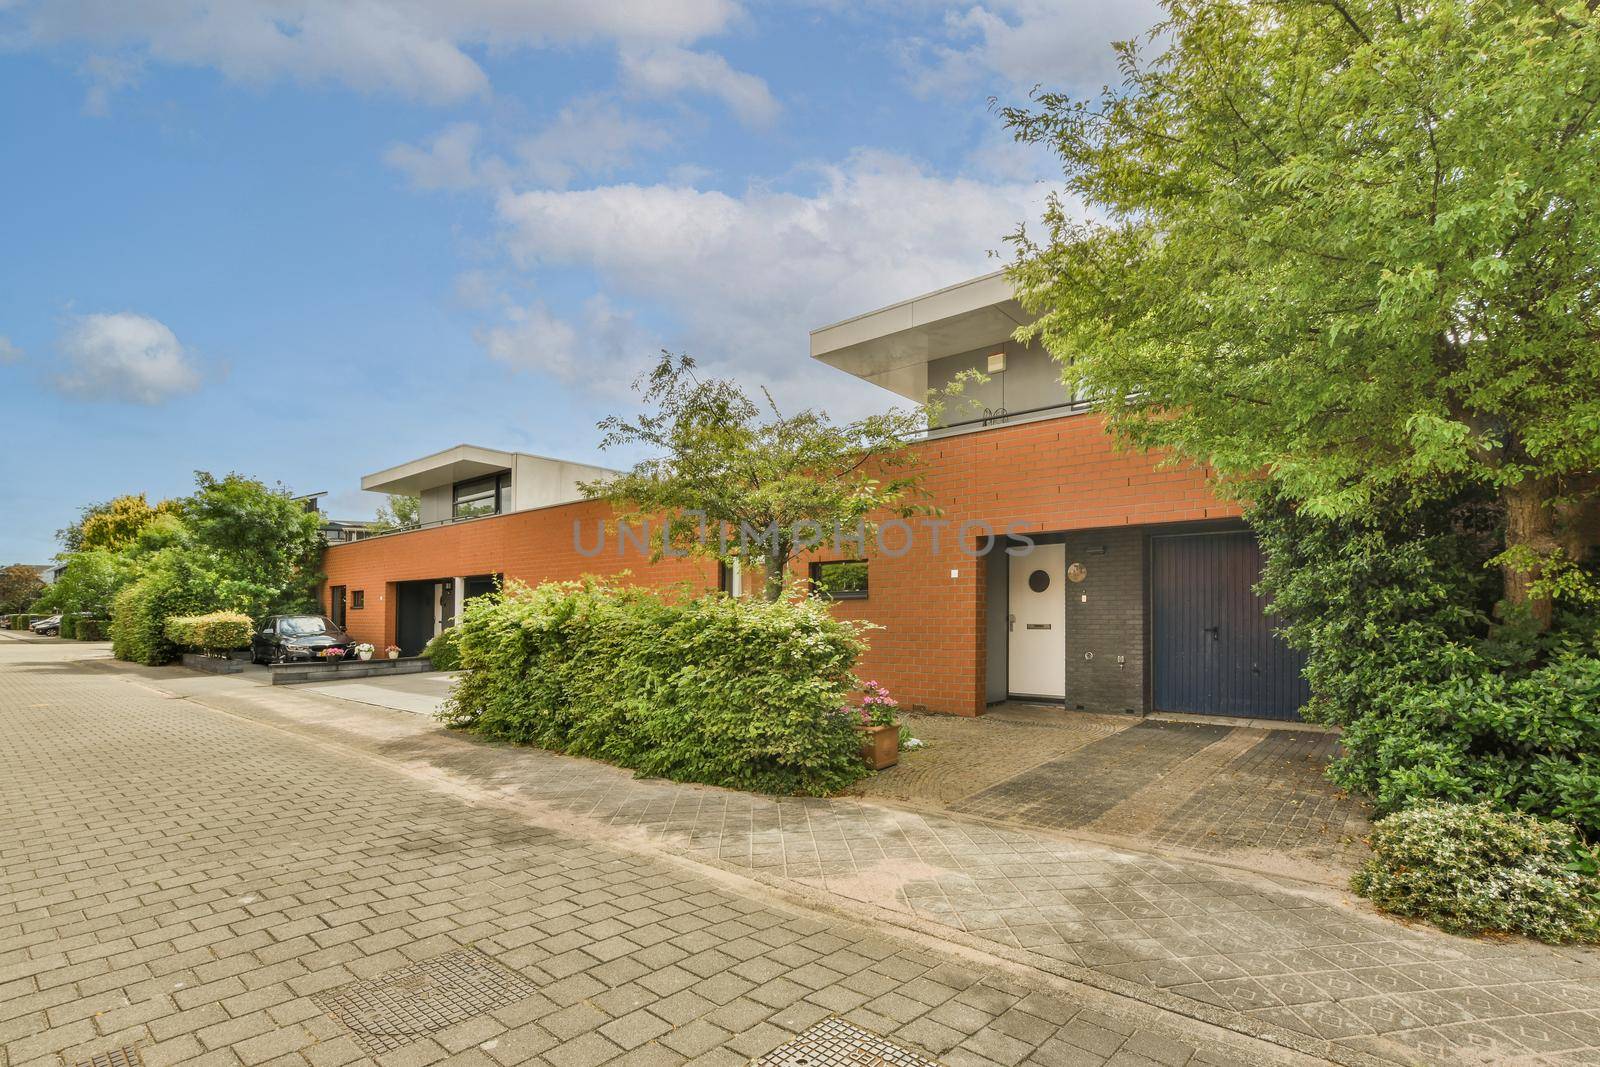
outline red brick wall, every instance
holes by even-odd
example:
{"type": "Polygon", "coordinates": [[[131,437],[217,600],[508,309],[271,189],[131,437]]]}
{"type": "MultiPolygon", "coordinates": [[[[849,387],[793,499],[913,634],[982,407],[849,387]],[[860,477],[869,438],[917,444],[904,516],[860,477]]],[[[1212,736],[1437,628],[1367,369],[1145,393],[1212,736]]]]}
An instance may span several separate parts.
{"type": "Polygon", "coordinates": [[[703,588],[716,586],[716,564],[702,560],[674,560],[653,564],[630,549],[627,556],[618,555],[615,537],[608,536],[603,553],[587,558],[574,547],[573,523],[581,522],[582,544],[591,550],[596,543],[597,524],[611,513],[606,504],[579,502],[330,546],[323,561],[327,579],[321,598],[326,606],[328,586],[345,585],[347,605],[354,590],[364,591],[365,608],[347,611],[347,628],[353,637],[381,648],[395,641],[395,583],[497,573],[529,583],[576,578],[584,574],[611,575],[630,570],[641,584],[664,585],[685,580],[703,588]]]}
{"type": "MultiPolygon", "coordinates": [[[[945,522],[938,553],[918,521],[914,549],[898,559],[870,548],[870,598],[836,603],[838,617],[867,619],[883,628],[870,633],[872,649],[861,666],[862,676],[883,682],[904,706],[975,715],[983,710],[985,669],[983,561],[962,553],[957,535],[962,522],[987,521],[995,530],[1062,531],[1238,517],[1238,508],[1214,498],[1197,469],[1156,470],[1154,457],[1115,450],[1096,415],[1079,415],[939,439],[916,446],[924,456],[925,483],[945,522]]],[[[712,588],[717,578],[714,563],[678,560],[653,565],[633,553],[619,560],[613,538],[602,555],[587,559],[573,548],[572,522],[581,521],[586,545],[593,545],[596,521],[606,514],[603,504],[584,502],[331,547],[325,565],[330,583],[365,590],[366,608],[347,615],[354,636],[381,646],[393,642],[393,582],[497,572],[529,583],[630,569],[642,584],[663,584],[687,580],[712,588]]],[[[981,531],[970,531],[968,543],[981,538],[981,531]]]]}

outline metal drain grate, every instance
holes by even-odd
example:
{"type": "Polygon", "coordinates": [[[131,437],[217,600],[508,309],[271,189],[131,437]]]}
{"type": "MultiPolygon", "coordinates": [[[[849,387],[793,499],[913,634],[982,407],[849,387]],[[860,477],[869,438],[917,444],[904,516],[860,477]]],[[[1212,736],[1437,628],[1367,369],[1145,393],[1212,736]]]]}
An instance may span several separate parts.
{"type": "Polygon", "coordinates": [[[140,1067],[141,1062],[136,1046],[126,1046],[106,1052],[97,1054],[91,1059],[77,1062],[73,1067],[140,1067]]]}
{"type": "Polygon", "coordinates": [[[315,995],[312,1000],[351,1030],[363,1048],[372,1053],[391,1052],[425,1035],[537,992],[535,984],[503,967],[475,949],[462,949],[315,995]]]}
{"type": "Polygon", "coordinates": [[[892,1044],[835,1016],[818,1023],[755,1062],[755,1067],[940,1067],[937,1063],[892,1044]]]}

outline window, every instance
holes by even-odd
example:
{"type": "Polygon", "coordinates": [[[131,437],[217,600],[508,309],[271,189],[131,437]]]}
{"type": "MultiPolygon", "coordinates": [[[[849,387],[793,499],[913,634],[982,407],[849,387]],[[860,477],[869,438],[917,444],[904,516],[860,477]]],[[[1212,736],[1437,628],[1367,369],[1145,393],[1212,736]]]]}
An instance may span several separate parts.
{"type": "Polygon", "coordinates": [[[511,476],[509,472],[498,474],[455,484],[453,488],[453,518],[460,519],[499,514],[510,509],[511,476]]]}
{"type": "Polygon", "coordinates": [[[718,567],[718,589],[736,598],[743,595],[742,569],[738,560],[731,563],[719,562],[718,567]]]}
{"type": "Polygon", "coordinates": [[[830,599],[864,599],[868,597],[868,563],[864,559],[816,562],[810,564],[810,578],[816,595],[830,599]]]}
{"type": "Polygon", "coordinates": [[[335,624],[342,628],[345,622],[346,592],[346,586],[330,586],[330,615],[335,624]]]}
{"type": "Polygon", "coordinates": [[[350,610],[362,610],[364,607],[364,590],[355,590],[350,593],[350,610]]]}

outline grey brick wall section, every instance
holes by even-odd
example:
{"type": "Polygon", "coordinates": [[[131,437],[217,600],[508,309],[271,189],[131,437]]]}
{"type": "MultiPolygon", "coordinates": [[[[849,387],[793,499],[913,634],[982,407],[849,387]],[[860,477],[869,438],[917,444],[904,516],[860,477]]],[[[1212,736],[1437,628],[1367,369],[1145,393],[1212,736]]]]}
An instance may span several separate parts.
{"type": "Polygon", "coordinates": [[[1146,539],[1143,529],[1091,531],[1066,537],[1066,564],[1082,563],[1088,577],[1081,583],[1068,583],[1066,613],[1066,706],[1101,713],[1143,713],[1147,707],[1146,693],[1147,605],[1146,584],[1146,539]]]}

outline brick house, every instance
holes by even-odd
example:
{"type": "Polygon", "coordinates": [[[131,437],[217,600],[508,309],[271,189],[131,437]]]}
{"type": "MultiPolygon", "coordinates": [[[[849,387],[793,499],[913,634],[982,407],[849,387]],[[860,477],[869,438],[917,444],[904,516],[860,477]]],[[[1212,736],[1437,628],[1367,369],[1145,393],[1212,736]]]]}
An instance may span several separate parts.
{"type": "MultiPolygon", "coordinates": [[[[815,330],[810,337],[813,359],[916,401],[968,369],[987,375],[915,448],[939,520],[887,525],[873,544],[824,543],[807,563],[813,577],[832,590],[836,615],[877,623],[861,673],[885,683],[904,705],[969,715],[1008,698],[1061,703],[1068,709],[1139,713],[1153,710],[1294,719],[1305,696],[1299,658],[1275,637],[1251,588],[1260,572],[1257,546],[1234,506],[1211,496],[1202,471],[1159,465],[1151,456],[1116,449],[1097,416],[1069,396],[1045,351],[1010,339],[1026,317],[997,273],[815,330]]],[[[506,577],[530,582],[627,571],[643,585],[689,584],[738,592],[739,575],[704,559],[648,561],[611,543],[596,552],[596,532],[607,514],[604,504],[582,500],[575,483],[604,476],[604,469],[464,445],[363,478],[363,489],[421,496],[421,528],[330,547],[325,561],[328,611],[360,640],[399,645],[409,654],[452,620],[455,605],[506,577]]]]}

